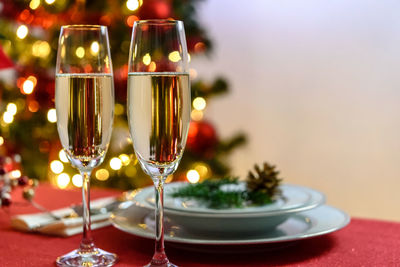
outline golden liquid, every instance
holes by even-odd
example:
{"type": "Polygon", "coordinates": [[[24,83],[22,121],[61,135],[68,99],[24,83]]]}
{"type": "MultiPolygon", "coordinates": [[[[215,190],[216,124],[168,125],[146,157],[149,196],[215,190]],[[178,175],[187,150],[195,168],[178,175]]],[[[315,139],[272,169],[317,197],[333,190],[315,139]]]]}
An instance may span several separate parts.
{"type": "Polygon", "coordinates": [[[56,98],[57,120],[58,130],[61,142],[69,157],[78,162],[76,167],[85,167],[89,165],[98,166],[101,162],[107,149],[111,134],[112,128],[114,101],[113,77],[108,74],[64,74],[56,76],[56,98]]]}
{"type": "Polygon", "coordinates": [[[130,73],[128,77],[128,112],[130,131],[133,139],[135,151],[139,159],[148,163],[161,167],[178,161],[182,155],[186,141],[190,118],[190,108],[191,102],[190,98],[189,77],[187,73],[130,73]]]}

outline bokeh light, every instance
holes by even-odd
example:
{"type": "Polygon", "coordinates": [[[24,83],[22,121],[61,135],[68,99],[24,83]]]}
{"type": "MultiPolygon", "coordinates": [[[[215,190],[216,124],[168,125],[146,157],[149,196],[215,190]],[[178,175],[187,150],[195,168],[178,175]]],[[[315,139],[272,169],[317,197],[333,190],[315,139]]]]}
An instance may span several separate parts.
{"type": "Polygon", "coordinates": [[[62,148],[59,153],[59,158],[62,162],[67,163],[68,161],[67,155],[66,154],[64,150],[62,148]]]}
{"type": "Polygon", "coordinates": [[[72,184],[77,187],[82,187],[83,183],[82,176],[79,174],[75,174],[72,178],[72,184]]]}
{"type": "Polygon", "coordinates": [[[27,80],[29,80],[33,82],[33,86],[35,87],[37,83],[37,78],[35,76],[29,75],[31,76],[28,76],[27,80]]]}
{"type": "Polygon", "coordinates": [[[196,97],[193,101],[193,105],[194,109],[199,110],[201,111],[205,109],[206,105],[206,100],[202,97],[196,97]]]}
{"type": "Polygon", "coordinates": [[[40,5],[40,0],[32,0],[29,5],[29,7],[33,10],[37,9],[40,5]]]}
{"type": "Polygon", "coordinates": [[[64,169],[64,167],[63,163],[57,160],[53,160],[50,164],[50,168],[53,173],[57,174],[61,173],[64,169]]]}
{"type": "Polygon", "coordinates": [[[204,52],[206,48],[205,44],[203,42],[199,42],[195,44],[194,49],[195,52],[198,53],[204,52]]]}
{"type": "Polygon", "coordinates": [[[207,165],[203,163],[198,163],[195,167],[194,169],[198,172],[201,178],[208,178],[210,171],[208,165],[207,165]]]}
{"type": "Polygon", "coordinates": [[[12,178],[18,178],[22,176],[20,175],[22,175],[20,170],[13,170],[10,174],[12,178]]]}
{"type": "Polygon", "coordinates": [[[13,115],[15,115],[17,112],[17,105],[13,103],[9,103],[7,106],[7,112],[13,115]]]}
{"type": "Polygon", "coordinates": [[[138,17],[134,15],[131,15],[127,17],[126,22],[129,27],[133,27],[133,25],[135,21],[139,20],[139,18],[138,17]]]}
{"type": "Polygon", "coordinates": [[[168,57],[170,61],[175,62],[177,62],[181,60],[181,57],[179,51],[174,51],[170,53],[168,57]]]}
{"type": "Polygon", "coordinates": [[[63,189],[67,187],[69,185],[70,181],[70,176],[66,173],[62,173],[57,176],[57,184],[59,188],[63,189]]]}
{"type": "Polygon", "coordinates": [[[187,179],[190,183],[196,183],[200,180],[200,176],[198,172],[195,170],[189,170],[186,175],[187,179]]]}
{"type": "Polygon", "coordinates": [[[148,66],[151,62],[151,57],[149,53],[148,53],[144,55],[142,60],[144,64],[148,66]]]}
{"type": "Polygon", "coordinates": [[[8,124],[12,123],[14,119],[14,117],[11,113],[7,112],[5,112],[4,111],[3,116],[2,118],[5,123],[8,124]]]}
{"type": "Polygon", "coordinates": [[[31,112],[37,112],[39,109],[39,103],[35,100],[31,100],[30,102],[29,100],[28,106],[28,110],[31,112]]]}
{"type": "Polygon", "coordinates": [[[28,32],[28,29],[26,25],[20,25],[17,29],[16,34],[19,39],[23,39],[27,36],[28,32]]]}
{"type": "Polygon", "coordinates": [[[47,118],[49,122],[53,123],[57,122],[57,118],[56,109],[52,108],[54,109],[49,109],[49,110],[47,114],[47,118]]]}
{"type": "Polygon", "coordinates": [[[99,43],[97,41],[93,41],[95,42],[92,42],[90,49],[91,54],[94,56],[96,56],[98,53],[100,49],[99,43]]]}
{"type": "Polygon", "coordinates": [[[136,167],[131,165],[130,165],[126,167],[124,173],[125,171],[125,175],[129,177],[134,177],[136,175],[137,171],[136,167]]]}
{"type": "Polygon", "coordinates": [[[194,109],[194,110],[191,111],[191,116],[192,120],[197,121],[198,121],[202,120],[204,115],[202,111],[194,109]]]}
{"type": "Polygon", "coordinates": [[[125,166],[129,165],[130,161],[130,157],[129,156],[125,154],[121,154],[120,156],[119,154],[119,158],[124,166],[125,166]]]}
{"type": "Polygon", "coordinates": [[[138,0],[129,0],[126,3],[126,7],[131,11],[135,11],[138,7],[139,9],[139,5],[140,5],[138,0]]]}
{"type": "Polygon", "coordinates": [[[76,56],[79,58],[83,58],[85,55],[85,50],[84,48],[80,46],[80,47],[77,48],[75,52],[76,56]]]}
{"type": "Polygon", "coordinates": [[[32,46],[32,54],[33,56],[45,58],[46,57],[50,54],[51,50],[51,48],[48,42],[37,40],[32,46]]]}
{"type": "Polygon", "coordinates": [[[22,88],[23,93],[27,94],[31,94],[33,92],[34,88],[34,86],[35,86],[33,81],[28,79],[24,81],[22,88]]]}
{"type": "Polygon", "coordinates": [[[98,171],[97,169],[95,176],[98,180],[102,181],[106,181],[109,177],[109,172],[105,169],[99,169],[98,171]]]}
{"type": "Polygon", "coordinates": [[[147,71],[152,72],[154,72],[155,71],[157,67],[155,62],[153,61],[152,61],[149,66],[149,70],[147,71]]]}
{"type": "Polygon", "coordinates": [[[122,165],[122,163],[120,159],[116,157],[112,158],[110,161],[110,165],[111,169],[116,170],[117,170],[121,169],[122,165]]]}
{"type": "Polygon", "coordinates": [[[169,183],[172,182],[172,181],[174,177],[174,175],[168,175],[166,179],[165,178],[165,183],[169,183]]]}

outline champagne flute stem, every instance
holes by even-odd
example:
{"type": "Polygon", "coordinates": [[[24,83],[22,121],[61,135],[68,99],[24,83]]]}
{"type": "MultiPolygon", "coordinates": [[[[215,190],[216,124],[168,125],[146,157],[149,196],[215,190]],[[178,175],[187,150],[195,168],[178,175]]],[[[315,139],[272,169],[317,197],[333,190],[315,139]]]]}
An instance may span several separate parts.
{"type": "Polygon", "coordinates": [[[91,232],[90,208],[90,172],[81,172],[83,182],[82,189],[82,200],[83,216],[82,214],[83,220],[83,234],[81,243],[80,247],[81,251],[86,251],[88,252],[93,250],[94,246],[93,240],[91,232]]]}
{"type": "Polygon", "coordinates": [[[156,266],[163,265],[168,263],[168,259],[165,253],[164,246],[164,216],[163,212],[164,190],[163,186],[165,178],[161,176],[153,179],[155,187],[155,214],[156,230],[155,251],[151,263],[152,266],[156,266]]]}

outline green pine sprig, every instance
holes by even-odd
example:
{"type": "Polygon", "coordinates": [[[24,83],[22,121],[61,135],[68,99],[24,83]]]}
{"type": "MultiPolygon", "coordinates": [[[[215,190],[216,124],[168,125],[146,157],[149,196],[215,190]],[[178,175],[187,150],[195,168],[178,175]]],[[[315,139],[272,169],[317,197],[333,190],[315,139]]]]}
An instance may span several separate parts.
{"type": "Polygon", "coordinates": [[[221,189],[221,185],[238,185],[239,183],[238,178],[229,177],[221,179],[211,179],[195,184],[189,184],[176,190],[171,197],[193,198],[206,204],[207,207],[217,209],[240,208],[251,205],[264,205],[272,202],[272,197],[263,192],[243,190],[239,191],[225,191],[221,189]]]}

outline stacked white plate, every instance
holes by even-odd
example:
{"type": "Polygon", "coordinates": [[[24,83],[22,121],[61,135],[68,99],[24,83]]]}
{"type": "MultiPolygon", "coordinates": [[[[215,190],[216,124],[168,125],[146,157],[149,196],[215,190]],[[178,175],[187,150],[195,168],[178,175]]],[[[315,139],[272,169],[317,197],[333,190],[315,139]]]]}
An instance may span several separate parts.
{"type": "MultiPolygon", "coordinates": [[[[262,206],[226,209],[211,209],[199,202],[186,199],[172,197],[172,193],[181,187],[187,185],[184,183],[170,183],[165,186],[164,203],[164,212],[166,217],[165,230],[165,240],[180,243],[205,244],[249,244],[270,243],[297,240],[329,233],[338,230],[349,223],[349,215],[331,206],[324,205],[325,199],[323,194],[315,190],[306,187],[294,185],[281,185],[282,197],[270,204],[262,206]]],[[[141,190],[132,191],[129,195],[129,201],[124,203],[113,213],[112,218],[113,225],[122,230],[135,235],[148,238],[154,238],[154,187],[148,187],[141,190]]]]}

